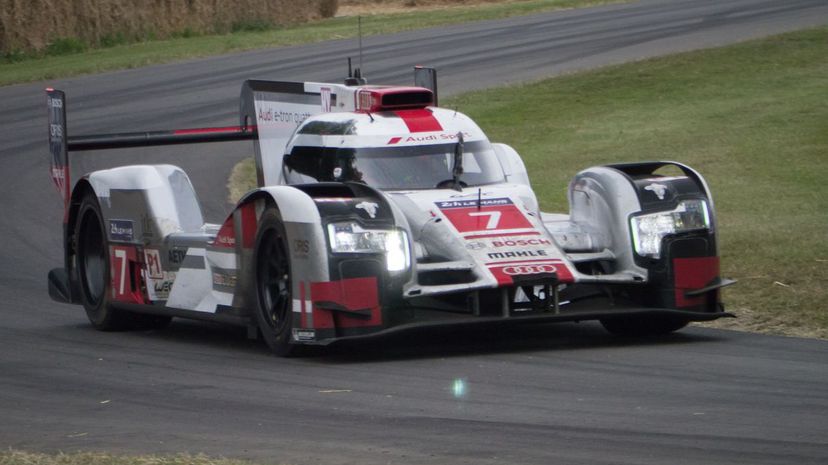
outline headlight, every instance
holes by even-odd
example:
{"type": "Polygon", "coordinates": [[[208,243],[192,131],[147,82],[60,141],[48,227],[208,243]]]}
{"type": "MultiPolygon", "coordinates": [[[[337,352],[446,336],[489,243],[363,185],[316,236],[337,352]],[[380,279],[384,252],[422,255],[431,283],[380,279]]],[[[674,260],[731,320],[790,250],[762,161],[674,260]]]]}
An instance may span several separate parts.
{"type": "Polygon", "coordinates": [[[639,255],[652,257],[656,259],[660,257],[662,238],[666,235],[701,229],[710,228],[710,223],[708,207],[704,200],[687,200],[679,203],[675,210],[635,216],[631,220],[632,233],[635,250],[639,255]]]}
{"type": "Polygon", "coordinates": [[[332,223],[328,225],[328,234],[332,253],[384,253],[386,257],[386,263],[388,271],[402,271],[408,269],[410,260],[407,234],[403,230],[395,229],[390,230],[364,229],[358,224],[354,222],[346,222],[342,223],[332,223]]]}

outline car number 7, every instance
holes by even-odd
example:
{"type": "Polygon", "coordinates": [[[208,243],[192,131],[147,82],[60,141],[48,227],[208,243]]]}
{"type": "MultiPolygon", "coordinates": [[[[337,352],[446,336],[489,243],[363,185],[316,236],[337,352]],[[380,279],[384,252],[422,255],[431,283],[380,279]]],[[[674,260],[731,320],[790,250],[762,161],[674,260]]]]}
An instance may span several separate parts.
{"type": "Polygon", "coordinates": [[[469,212],[469,216],[476,217],[489,216],[485,229],[490,230],[497,229],[501,215],[501,211],[483,211],[479,212],[469,212]]]}

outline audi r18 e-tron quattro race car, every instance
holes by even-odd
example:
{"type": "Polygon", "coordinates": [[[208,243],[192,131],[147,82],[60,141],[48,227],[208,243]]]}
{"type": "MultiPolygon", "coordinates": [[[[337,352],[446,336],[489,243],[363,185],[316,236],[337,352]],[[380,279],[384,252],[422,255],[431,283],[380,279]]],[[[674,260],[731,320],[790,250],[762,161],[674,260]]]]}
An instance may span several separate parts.
{"type": "Polygon", "coordinates": [[[491,142],[470,117],[436,106],[436,73],[430,68],[415,69],[415,87],[372,86],[355,77],[343,84],[245,81],[241,91],[240,126],[104,135],[67,136],[65,95],[59,90],[47,89],[52,178],[64,198],[64,266],[49,272],[49,292],[54,300],[82,305],[94,327],[103,330],[159,326],[178,316],[244,325],[252,336],[260,334],[274,352],[285,355],[300,344],[322,345],[344,338],[354,338],[425,325],[599,320],[612,333],[631,335],[664,334],[692,322],[725,317],[718,290],[731,282],[720,277],[714,203],[704,178],[690,167],[674,162],[627,163],[587,168],[576,175],[569,186],[570,214],[541,213],[521,157],[508,145],[491,142]],[[72,176],[70,151],[246,139],[254,141],[258,187],[244,195],[222,224],[205,224],[195,191],[186,173],[172,165],[130,165],[72,176]],[[663,167],[674,167],[673,175],[658,174],[663,167]]]}

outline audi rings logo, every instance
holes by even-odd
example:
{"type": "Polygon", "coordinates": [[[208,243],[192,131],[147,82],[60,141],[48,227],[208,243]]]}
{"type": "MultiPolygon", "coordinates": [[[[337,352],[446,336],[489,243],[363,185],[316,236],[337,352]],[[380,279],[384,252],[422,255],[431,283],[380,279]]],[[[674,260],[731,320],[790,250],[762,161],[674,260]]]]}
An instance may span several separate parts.
{"type": "Polygon", "coordinates": [[[511,276],[516,275],[523,275],[545,273],[552,273],[557,271],[556,265],[546,264],[542,264],[540,265],[519,265],[507,266],[502,269],[504,273],[511,276]]]}

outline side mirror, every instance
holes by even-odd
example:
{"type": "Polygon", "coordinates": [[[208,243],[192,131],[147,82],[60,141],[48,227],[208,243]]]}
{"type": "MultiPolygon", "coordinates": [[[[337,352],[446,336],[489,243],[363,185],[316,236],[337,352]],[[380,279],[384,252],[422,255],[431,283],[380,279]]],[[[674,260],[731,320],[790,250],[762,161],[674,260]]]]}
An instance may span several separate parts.
{"type": "Polygon", "coordinates": [[[507,182],[530,186],[529,178],[524,164],[519,154],[511,146],[501,143],[493,143],[492,146],[504,173],[505,178],[507,182]]]}

